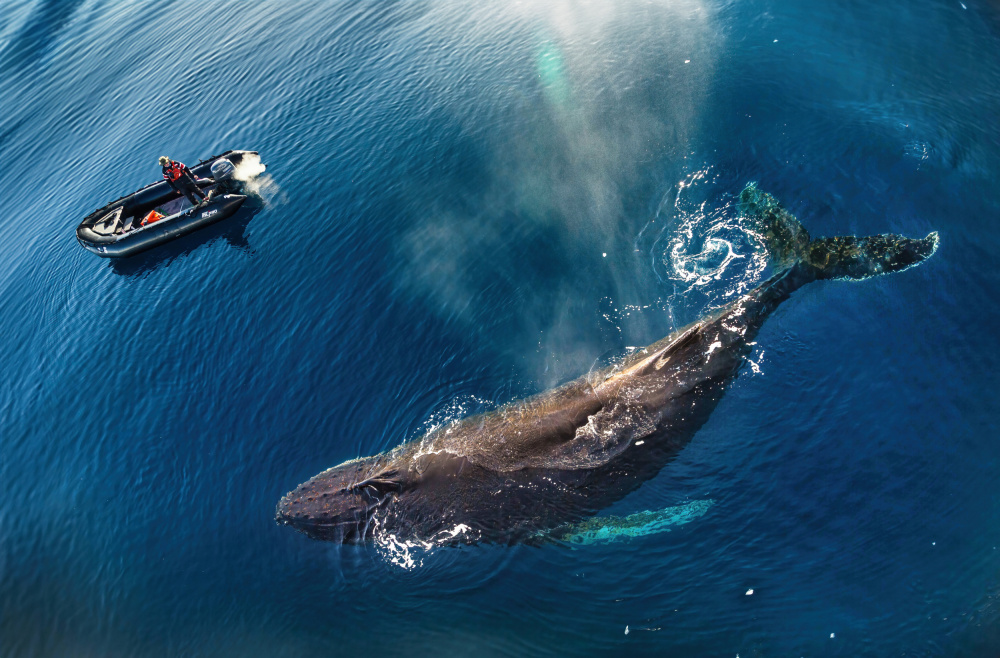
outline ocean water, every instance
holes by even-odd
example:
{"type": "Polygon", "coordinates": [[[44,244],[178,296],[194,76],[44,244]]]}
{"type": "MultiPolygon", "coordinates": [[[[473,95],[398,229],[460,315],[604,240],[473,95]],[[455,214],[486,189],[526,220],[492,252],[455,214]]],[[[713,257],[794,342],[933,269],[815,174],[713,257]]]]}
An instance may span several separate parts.
{"type": "Polygon", "coordinates": [[[1000,245],[1000,4],[986,0],[835,1],[720,0],[288,3],[7,0],[0,9],[0,654],[6,656],[332,656],[345,655],[1000,656],[1000,438],[998,432],[1000,245]],[[857,283],[826,281],[800,290],[766,324],[748,364],[701,432],[657,477],[605,512],[619,517],[674,507],[700,511],[665,531],[584,546],[346,547],[316,542],[273,522],[275,504],[285,492],[329,466],[416,438],[433,425],[547,389],[670,333],[761,281],[765,264],[733,201],[748,180],[777,196],[816,235],[894,233],[942,236],[938,253],[918,269],[857,283]],[[192,163],[229,148],[258,150],[267,166],[258,209],[124,262],[100,260],[77,245],[73,230],[86,213],[159,177],[158,155],[192,163]]]}

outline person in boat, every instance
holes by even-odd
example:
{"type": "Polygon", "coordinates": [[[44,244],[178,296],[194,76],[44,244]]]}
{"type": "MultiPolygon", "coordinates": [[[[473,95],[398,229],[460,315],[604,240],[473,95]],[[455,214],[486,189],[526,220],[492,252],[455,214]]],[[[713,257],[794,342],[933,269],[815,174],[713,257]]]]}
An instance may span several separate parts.
{"type": "Polygon", "coordinates": [[[198,186],[195,178],[190,169],[184,164],[163,156],[158,159],[163,171],[163,177],[173,189],[183,194],[195,207],[206,201],[206,194],[198,186]]]}

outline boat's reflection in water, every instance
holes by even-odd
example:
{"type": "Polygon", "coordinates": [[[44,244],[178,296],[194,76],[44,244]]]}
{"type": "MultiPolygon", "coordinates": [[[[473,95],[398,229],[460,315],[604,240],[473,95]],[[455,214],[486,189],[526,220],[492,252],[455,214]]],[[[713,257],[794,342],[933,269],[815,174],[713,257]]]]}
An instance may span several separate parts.
{"type": "Polygon", "coordinates": [[[130,277],[142,276],[168,265],[176,259],[191,253],[202,246],[222,239],[233,247],[249,254],[253,251],[247,238],[246,231],[251,220],[264,206],[263,201],[251,195],[244,204],[233,216],[204,228],[133,256],[108,260],[109,266],[117,274],[130,277]]]}

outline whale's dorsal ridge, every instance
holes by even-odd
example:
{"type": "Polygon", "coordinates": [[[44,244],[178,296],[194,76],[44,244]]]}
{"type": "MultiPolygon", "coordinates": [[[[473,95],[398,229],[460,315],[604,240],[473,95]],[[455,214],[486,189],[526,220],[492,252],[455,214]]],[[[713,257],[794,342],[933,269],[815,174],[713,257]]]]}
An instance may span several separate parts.
{"type": "Polygon", "coordinates": [[[653,371],[659,371],[670,361],[670,357],[698,340],[703,324],[699,322],[687,328],[678,336],[659,349],[653,349],[651,353],[632,368],[623,372],[623,374],[632,374],[638,376],[642,376],[653,371]]]}

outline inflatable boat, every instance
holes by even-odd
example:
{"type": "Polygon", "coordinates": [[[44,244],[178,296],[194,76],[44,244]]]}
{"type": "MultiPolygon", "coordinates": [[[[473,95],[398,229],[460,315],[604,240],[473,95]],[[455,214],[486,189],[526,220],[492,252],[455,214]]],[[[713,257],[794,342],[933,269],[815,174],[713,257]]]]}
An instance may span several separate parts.
{"type": "Polygon", "coordinates": [[[77,239],[83,247],[101,257],[110,258],[130,256],[222,220],[234,214],[246,200],[243,184],[247,177],[264,170],[256,151],[231,150],[202,161],[190,168],[200,188],[207,192],[207,199],[197,206],[192,205],[180,192],[175,191],[165,180],[150,184],[87,215],[76,229],[77,239]]]}

